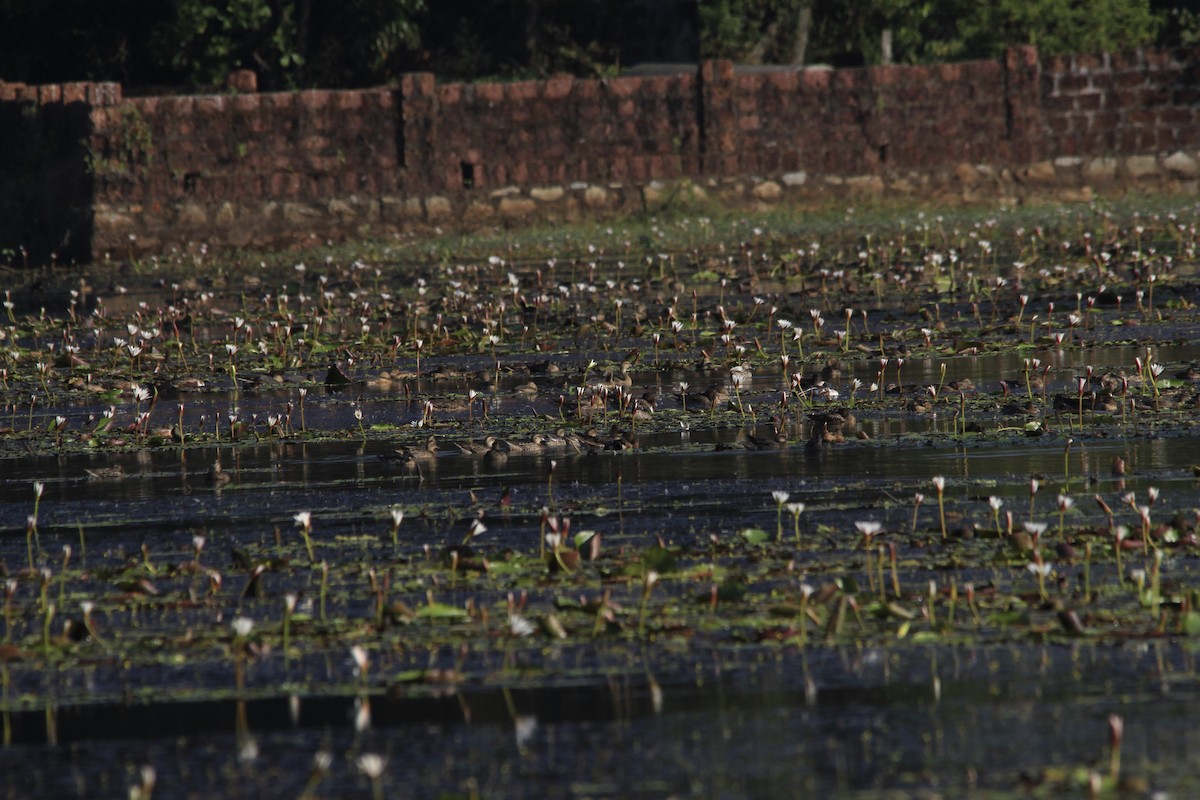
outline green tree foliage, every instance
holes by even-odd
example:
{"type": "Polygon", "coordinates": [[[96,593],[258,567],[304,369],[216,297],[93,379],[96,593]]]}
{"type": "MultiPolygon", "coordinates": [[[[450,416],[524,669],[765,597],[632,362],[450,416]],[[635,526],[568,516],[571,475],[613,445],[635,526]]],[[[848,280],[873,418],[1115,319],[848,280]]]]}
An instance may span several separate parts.
{"type": "Polygon", "coordinates": [[[457,78],[500,77],[534,78],[562,72],[584,75],[602,75],[612,71],[618,62],[618,43],[621,25],[632,23],[621,16],[621,3],[610,0],[439,0],[430,4],[424,27],[425,58],[423,66],[439,74],[457,78]]]}
{"type": "Polygon", "coordinates": [[[265,88],[323,85],[353,85],[387,78],[393,69],[408,66],[407,58],[420,44],[420,18],[425,9],[424,0],[347,0],[338,3],[327,0],[227,0],[222,4],[205,0],[176,0],[173,20],[158,29],[157,43],[162,57],[183,81],[194,85],[221,84],[232,69],[253,68],[265,88]]]}
{"type": "Polygon", "coordinates": [[[807,61],[840,65],[881,63],[884,30],[891,32],[894,61],[914,63],[996,57],[1009,46],[1032,43],[1046,54],[1124,50],[1154,44],[1170,9],[1154,9],[1148,0],[864,0],[699,0],[705,29],[702,41],[703,55],[753,62],[755,52],[765,49],[778,64],[795,36],[794,22],[806,7],[811,14],[807,61]]]}
{"type": "Polygon", "coordinates": [[[881,64],[889,41],[893,61],[914,63],[996,57],[1012,44],[1034,44],[1045,54],[1128,49],[1143,46],[1193,46],[1200,42],[1200,15],[1184,0],[745,0],[585,0],[103,0],[0,0],[0,79],[39,83],[74,80],[118,80],[131,90],[220,86],[231,69],[253,68],[263,89],[322,86],[348,87],[388,83],[407,71],[428,70],[448,79],[540,77],[559,72],[602,77],[619,69],[623,46],[646,31],[647,7],[666,12],[668,29],[700,26],[700,56],[728,58],[744,63],[828,63],[836,65],[881,64]]]}
{"type": "Polygon", "coordinates": [[[297,72],[296,82],[308,86],[359,86],[385,83],[418,66],[423,42],[423,25],[427,12],[427,0],[301,0],[299,9],[301,52],[305,60],[304,68],[297,72]]]}
{"type": "MultiPolygon", "coordinates": [[[[998,56],[1006,47],[1016,44],[1032,44],[1045,54],[1088,53],[1127,50],[1152,44],[1161,26],[1161,17],[1152,11],[1149,0],[997,0],[991,3],[971,3],[963,0],[965,8],[950,36],[923,50],[922,60],[945,58],[984,58],[998,56]]],[[[914,46],[913,52],[921,52],[922,48],[914,46]]]]}
{"type": "Polygon", "coordinates": [[[174,18],[156,33],[162,57],[188,82],[196,85],[221,84],[232,69],[255,68],[271,85],[277,76],[293,73],[301,67],[304,60],[298,49],[294,3],[285,3],[274,9],[268,0],[230,0],[220,4],[197,0],[178,0],[174,18]]]}
{"type": "Polygon", "coordinates": [[[805,58],[812,18],[814,0],[702,0],[699,10],[702,27],[701,50],[704,57],[733,59],[741,63],[774,63],[781,64],[802,63],[805,58]]]}

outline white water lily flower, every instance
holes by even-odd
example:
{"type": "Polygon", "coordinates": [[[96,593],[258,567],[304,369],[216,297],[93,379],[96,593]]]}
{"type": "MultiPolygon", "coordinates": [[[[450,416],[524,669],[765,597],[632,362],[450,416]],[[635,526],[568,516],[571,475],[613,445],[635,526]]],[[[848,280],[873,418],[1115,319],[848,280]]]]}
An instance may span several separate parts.
{"type": "Polygon", "coordinates": [[[855,521],[855,526],[864,536],[875,536],[882,528],[882,524],[877,521],[855,521]]]}
{"type": "Polygon", "coordinates": [[[356,764],[359,770],[371,780],[378,780],[383,773],[386,763],[386,761],[383,756],[372,753],[362,753],[356,760],[356,764]]]}
{"type": "Polygon", "coordinates": [[[522,638],[533,635],[537,628],[526,618],[518,614],[510,614],[508,618],[509,628],[510,633],[513,637],[522,638]]]}

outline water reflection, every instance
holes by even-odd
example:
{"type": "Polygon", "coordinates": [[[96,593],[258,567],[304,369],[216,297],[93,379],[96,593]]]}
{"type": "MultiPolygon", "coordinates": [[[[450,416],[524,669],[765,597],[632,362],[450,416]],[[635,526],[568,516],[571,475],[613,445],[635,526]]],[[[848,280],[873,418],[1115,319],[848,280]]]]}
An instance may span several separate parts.
{"type": "MultiPolygon", "coordinates": [[[[288,698],[235,701],[246,724],[232,731],[223,701],[46,709],[12,714],[13,745],[0,750],[0,793],[15,798],[35,779],[43,796],[95,796],[104,785],[121,785],[143,765],[154,765],[160,786],[185,785],[224,796],[297,795],[313,781],[353,781],[362,753],[384,753],[390,780],[402,775],[407,789],[423,796],[462,789],[473,782],[505,797],[556,796],[565,783],[592,793],[770,796],[820,795],[922,790],[1012,792],[1029,776],[1107,763],[1108,714],[1125,718],[1124,774],[1150,776],[1161,791],[1188,793],[1190,751],[1199,743],[1191,721],[1200,707],[1193,654],[1170,642],[1119,647],[1091,645],[821,648],[701,657],[691,682],[665,685],[627,675],[598,685],[530,690],[507,686],[471,689],[463,698],[416,695],[373,695],[371,726],[351,724],[365,704],[361,698],[311,696],[298,705],[288,698]],[[64,747],[29,751],[27,746],[46,741],[52,727],[64,747]],[[180,736],[187,739],[187,758],[175,757],[180,736]]],[[[655,671],[676,674],[660,653],[655,671]]]]}
{"type": "MultiPolygon", "coordinates": [[[[919,486],[938,474],[984,488],[988,494],[1020,494],[1030,475],[1075,483],[1078,491],[1107,490],[1115,457],[1123,460],[1130,488],[1156,483],[1169,496],[1175,487],[1191,492],[1197,440],[1189,436],[1135,439],[1091,439],[1072,444],[1062,438],[1013,442],[975,442],[970,446],[901,441],[891,445],[882,434],[872,442],[850,443],[815,454],[796,444],[765,452],[736,449],[737,432],[693,429],[686,437],[687,449],[679,449],[682,434],[644,435],[641,451],[617,453],[513,455],[501,465],[447,453],[423,463],[419,472],[395,471],[381,457],[391,451],[384,442],[267,442],[235,449],[207,448],[145,450],[111,459],[125,468],[123,479],[93,480],[85,472],[97,462],[89,455],[37,456],[23,460],[20,479],[0,479],[0,528],[22,532],[33,505],[32,482],[41,481],[45,487],[39,510],[39,530],[91,528],[138,519],[145,528],[167,525],[198,526],[290,517],[300,506],[334,512],[377,505],[436,502],[446,494],[470,489],[489,497],[507,488],[526,504],[544,493],[551,461],[557,463],[553,481],[569,497],[585,491],[594,498],[615,498],[619,484],[626,501],[656,496],[738,504],[741,494],[758,494],[764,485],[781,483],[811,494],[805,500],[819,503],[821,491],[858,492],[866,503],[885,486],[919,486]],[[218,458],[231,479],[225,486],[212,486],[208,470],[218,458]]],[[[876,431],[894,423],[878,421],[876,431]]]]}

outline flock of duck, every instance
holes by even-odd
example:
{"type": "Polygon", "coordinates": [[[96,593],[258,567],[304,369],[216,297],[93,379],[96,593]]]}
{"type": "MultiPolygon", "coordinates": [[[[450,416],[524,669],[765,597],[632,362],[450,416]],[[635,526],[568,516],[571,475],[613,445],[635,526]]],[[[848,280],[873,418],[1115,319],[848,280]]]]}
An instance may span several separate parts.
{"type": "MultiPolygon", "coordinates": [[[[490,466],[502,466],[511,455],[527,455],[627,450],[638,446],[634,432],[622,432],[619,426],[615,425],[606,437],[593,430],[575,431],[560,428],[550,433],[534,433],[526,439],[509,439],[490,435],[482,439],[452,440],[451,444],[458,453],[467,457],[481,459],[490,466]]],[[[438,457],[443,448],[435,435],[429,435],[423,444],[416,446],[402,446],[380,457],[388,467],[418,472],[422,464],[428,464],[438,457]]]]}

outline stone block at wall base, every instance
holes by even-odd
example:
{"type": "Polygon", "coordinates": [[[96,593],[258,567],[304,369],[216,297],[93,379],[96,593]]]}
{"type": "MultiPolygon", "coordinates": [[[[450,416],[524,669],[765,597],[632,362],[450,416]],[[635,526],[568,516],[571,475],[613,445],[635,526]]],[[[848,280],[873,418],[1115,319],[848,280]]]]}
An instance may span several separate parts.
{"type": "Polygon", "coordinates": [[[453,206],[448,198],[440,196],[426,198],[425,203],[425,211],[426,217],[429,221],[448,220],[453,216],[453,206]]]}
{"type": "Polygon", "coordinates": [[[1083,169],[1083,178],[1091,183],[1109,183],[1116,179],[1118,163],[1116,158],[1095,158],[1086,163],[1083,169]]]}
{"type": "Polygon", "coordinates": [[[608,191],[602,187],[596,186],[588,186],[584,191],[583,198],[584,204],[591,209],[603,209],[608,207],[610,200],[608,191]]]}
{"type": "Polygon", "coordinates": [[[531,220],[537,212],[538,208],[537,202],[529,198],[517,197],[503,197],[499,203],[498,210],[499,216],[507,221],[518,221],[531,220]]]}
{"type": "Polygon", "coordinates": [[[1131,156],[1125,159],[1123,164],[1125,173],[1131,178],[1135,180],[1140,180],[1159,174],[1159,166],[1156,157],[1149,155],[1142,156],[1131,156]]]}
{"type": "Polygon", "coordinates": [[[752,191],[754,197],[758,200],[768,203],[772,203],[779,200],[783,194],[782,188],[778,183],[768,180],[760,183],[755,186],[752,191]]]}
{"type": "Polygon", "coordinates": [[[1181,151],[1176,151],[1162,161],[1162,166],[1174,175],[1189,178],[1197,177],[1200,173],[1200,163],[1193,156],[1181,151]]]}

